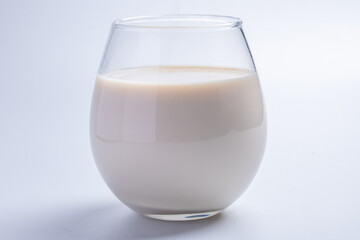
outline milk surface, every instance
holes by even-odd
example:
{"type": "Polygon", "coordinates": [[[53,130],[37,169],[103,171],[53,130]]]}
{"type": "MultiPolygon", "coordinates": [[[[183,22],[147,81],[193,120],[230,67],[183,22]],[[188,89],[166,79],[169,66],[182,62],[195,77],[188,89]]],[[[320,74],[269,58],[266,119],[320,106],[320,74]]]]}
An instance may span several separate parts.
{"type": "Polygon", "coordinates": [[[127,69],[99,75],[96,81],[91,111],[90,132],[92,148],[97,165],[107,184],[117,197],[132,209],[144,214],[164,214],[221,210],[229,205],[244,191],[251,181],[260,163],[265,146],[266,130],[264,107],[259,83],[256,73],[248,70],[240,69],[187,66],[175,67],[151,67],[127,69]]]}

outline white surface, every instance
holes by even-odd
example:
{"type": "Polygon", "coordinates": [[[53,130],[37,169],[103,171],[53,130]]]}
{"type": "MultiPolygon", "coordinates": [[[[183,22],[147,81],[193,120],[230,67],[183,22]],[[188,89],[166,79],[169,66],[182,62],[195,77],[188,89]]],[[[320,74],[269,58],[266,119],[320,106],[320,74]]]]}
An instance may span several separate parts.
{"type": "Polygon", "coordinates": [[[0,239],[268,239],[359,239],[360,205],[360,147],[360,74],[358,70],[360,52],[359,43],[360,4],[356,1],[229,1],[145,1],[24,1],[0,1],[0,74],[2,78],[0,85],[0,239]],[[130,211],[111,194],[98,174],[91,154],[88,133],[88,121],[91,95],[96,72],[111,22],[115,18],[162,13],[212,13],[239,16],[244,20],[244,27],[260,76],[267,105],[269,132],[266,154],[260,171],[248,190],[241,198],[221,215],[204,221],[184,223],[172,223],[146,219],[130,211]]]}

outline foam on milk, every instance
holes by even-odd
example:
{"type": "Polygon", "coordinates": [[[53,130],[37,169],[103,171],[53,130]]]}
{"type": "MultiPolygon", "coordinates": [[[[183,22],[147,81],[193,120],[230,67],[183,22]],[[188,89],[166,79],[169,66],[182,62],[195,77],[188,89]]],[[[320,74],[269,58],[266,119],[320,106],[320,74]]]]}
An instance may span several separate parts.
{"type": "Polygon", "coordinates": [[[171,85],[200,84],[228,81],[253,74],[252,71],[243,69],[223,68],[202,67],[184,66],[174,66],[170,67],[152,67],[123,69],[125,70],[111,72],[99,77],[104,80],[121,83],[148,85],[171,85]]]}

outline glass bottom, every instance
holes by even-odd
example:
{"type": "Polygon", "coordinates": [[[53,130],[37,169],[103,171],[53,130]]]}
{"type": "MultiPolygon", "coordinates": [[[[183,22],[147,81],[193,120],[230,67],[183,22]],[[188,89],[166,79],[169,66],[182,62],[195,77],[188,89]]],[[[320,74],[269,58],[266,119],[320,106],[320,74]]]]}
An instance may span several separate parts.
{"type": "Polygon", "coordinates": [[[197,213],[177,214],[144,214],[144,216],[155,219],[169,221],[187,221],[198,220],[208,218],[213,216],[221,212],[220,210],[218,211],[207,212],[197,213]]]}

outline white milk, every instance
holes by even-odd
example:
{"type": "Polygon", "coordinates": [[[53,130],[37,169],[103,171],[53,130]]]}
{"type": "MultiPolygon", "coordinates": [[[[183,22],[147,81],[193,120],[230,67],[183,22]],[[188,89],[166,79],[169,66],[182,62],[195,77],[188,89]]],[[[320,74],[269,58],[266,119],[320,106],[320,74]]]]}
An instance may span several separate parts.
{"type": "Polygon", "coordinates": [[[112,72],[99,76],[96,81],[92,105],[90,131],[93,153],[98,167],[107,184],[118,198],[132,209],[143,214],[160,214],[195,213],[217,211],[225,208],[238,198],[250,183],[258,168],[264,151],[266,134],[266,125],[263,101],[258,79],[256,73],[240,69],[183,66],[185,67],[159,67],[137,68],[112,72]]]}

